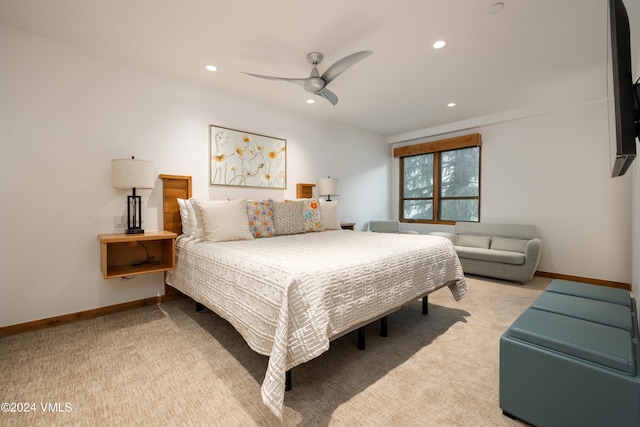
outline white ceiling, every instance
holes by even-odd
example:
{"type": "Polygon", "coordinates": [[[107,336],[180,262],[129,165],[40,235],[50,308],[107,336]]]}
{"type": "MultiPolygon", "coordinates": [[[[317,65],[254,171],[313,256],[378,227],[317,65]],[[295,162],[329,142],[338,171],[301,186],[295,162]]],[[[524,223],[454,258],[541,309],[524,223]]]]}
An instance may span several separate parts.
{"type": "Polygon", "coordinates": [[[498,14],[487,13],[490,6],[499,0],[270,0],[0,0],[0,24],[46,37],[167,74],[390,137],[515,110],[602,100],[606,95],[607,0],[502,0],[505,8],[498,14]],[[286,77],[307,77],[312,68],[304,56],[311,51],[323,52],[325,59],[319,66],[320,74],[336,60],[359,50],[371,50],[375,53],[347,70],[327,87],[340,97],[336,107],[318,96],[313,106],[304,102],[311,96],[300,87],[286,82],[257,79],[239,71],[286,77]],[[445,49],[435,50],[430,45],[439,38],[448,41],[445,49]],[[204,70],[207,64],[217,65],[217,73],[204,70]],[[457,107],[447,108],[448,102],[455,102],[457,107]]]}

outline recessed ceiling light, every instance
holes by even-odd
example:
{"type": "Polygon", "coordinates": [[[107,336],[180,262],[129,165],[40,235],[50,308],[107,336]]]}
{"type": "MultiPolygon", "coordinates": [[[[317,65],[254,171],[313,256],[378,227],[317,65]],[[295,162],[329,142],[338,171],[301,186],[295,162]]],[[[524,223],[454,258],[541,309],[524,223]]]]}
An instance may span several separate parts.
{"type": "Polygon", "coordinates": [[[452,107],[456,106],[456,103],[452,102],[451,102],[447,104],[448,107],[452,107]]]}
{"type": "Polygon", "coordinates": [[[496,14],[503,10],[504,6],[504,3],[500,2],[499,2],[492,5],[488,8],[488,13],[491,14],[496,14]]]}
{"type": "Polygon", "coordinates": [[[213,65],[207,65],[205,68],[209,71],[217,71],[217,67],[213,65]]]}
{"type": "Polygon", "coordinates": [[[443,48],[446,44],[446,42],[442,40],[438,40],[440,41],[436,41],[433,45],[434,50],[435,49],[439,49],[443,48]]]}
{"type": "Polygon", "coordinates": [[[315,102],[315,100],[313,99],[308,99],[305,101],[309,104],[314,104],[315,102]]]}

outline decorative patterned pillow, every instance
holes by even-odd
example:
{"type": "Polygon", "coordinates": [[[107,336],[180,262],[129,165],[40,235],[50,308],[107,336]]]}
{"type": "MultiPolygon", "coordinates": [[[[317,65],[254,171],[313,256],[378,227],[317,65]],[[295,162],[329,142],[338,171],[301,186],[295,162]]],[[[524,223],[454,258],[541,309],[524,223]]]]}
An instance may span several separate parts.
{"type": "Polygon", "coordinates": [[[302,199],[303,203],[303,212],[304,232],[317,232],[325,230],[322,219],[322,216],[319,204],[316,198],[310,199],[302,199]]]}
{"type": "Polygon", "coordinates": [[[273,207],[273,202],[270,198],[269,200],[257,201],[246,201],[246,208],[249,224],[249,228],[254,238],[273,237],[274,235],[274,223],[273,218],[274,214],[273,207]]]}
{"type": "Polygon", "coordinates": [[[247,225],[246,198],[230,201],[208,201],[198,200],[196,205],[202,218],[204,227],[204,240],[207,242],[218,242],[242,240],[252,240],[253,236],[247,225]]]}
{"type": "Polygon", "coordinates": [[[327,201],[323,199],[319,199],[321,213],[322,217],[322,221],[323,225],[326,230],[342,230],[338,216],[338,201],[333,200],[331,201],[327,201]]]}
{"type": "Polygon", "coordinates": [[[304,233],[303,212],[303,205],[301,201],[283,201],[285,202],[273,201],[274,221],[274,226],[276,235],[287,235],[304,233]]]}

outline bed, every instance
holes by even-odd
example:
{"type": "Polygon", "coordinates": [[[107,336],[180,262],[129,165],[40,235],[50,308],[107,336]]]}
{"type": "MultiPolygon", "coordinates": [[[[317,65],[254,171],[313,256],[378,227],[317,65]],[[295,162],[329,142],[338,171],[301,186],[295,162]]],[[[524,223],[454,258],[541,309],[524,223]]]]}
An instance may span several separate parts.
{"type": "Polygon", "coordinates": [[[462,269],[452,243],[447,239],[436,236],[391,234],[338,230],[292,234],[266,238],[211,242],[182,233],[180,211],[176,198],[188,199],[191,195],[190,182],[185,185],[185,177],[162,175],[163,181],[165,229],[169,228],[180,235],[176,241],[176,268],[165,275],[166,290],[169,294],[178,290],[230,322],[255,352],[270,357],[261,390],[263,401],[275,415],[282,417],[287,371],[326,352],[332,340],[380,318],[440,288],[448,287],[456,301],[463,298],[467,291],[462,269]]]}

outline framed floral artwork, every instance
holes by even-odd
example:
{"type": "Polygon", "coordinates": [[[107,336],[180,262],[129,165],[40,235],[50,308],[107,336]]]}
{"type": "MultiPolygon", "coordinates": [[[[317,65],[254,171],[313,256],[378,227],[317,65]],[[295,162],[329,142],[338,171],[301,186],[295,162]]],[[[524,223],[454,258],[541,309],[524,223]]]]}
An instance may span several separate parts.
{"type": "Polygon", "coordinates": [[[258,187],[281,189],[286,189],[286,140],[237,130],[210,125],[210,167],[210,185],[258,187]]]}

